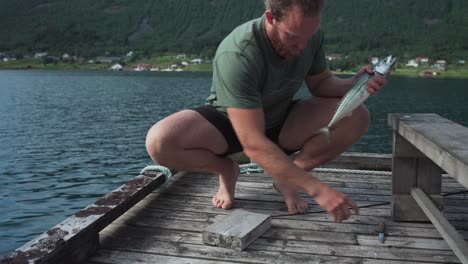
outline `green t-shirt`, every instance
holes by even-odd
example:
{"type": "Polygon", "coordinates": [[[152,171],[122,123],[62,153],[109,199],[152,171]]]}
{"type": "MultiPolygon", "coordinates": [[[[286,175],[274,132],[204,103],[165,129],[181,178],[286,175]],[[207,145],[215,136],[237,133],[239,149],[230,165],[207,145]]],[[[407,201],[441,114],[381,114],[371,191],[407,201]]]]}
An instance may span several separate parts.
{"type": "Polygon", "coordinates": [[[308,42],[302,54],[291,59],[281,59],[275,52],[267,36],[265,28],[265,16],[264,16],[239,26],[223,40],[217,50],[213,64],[213,76],[211,93],[207,100],[207,104],[211,104],[219,111],[226,115],[226,107],[249,109],[264,109],[266,129],[276,126],[284,120],[288,107],[294,96],[304,81],[307,75],[315,75],[323,72],[326,68],[325,58],[323,48],[323,33],[319,30],[308,42]]]}

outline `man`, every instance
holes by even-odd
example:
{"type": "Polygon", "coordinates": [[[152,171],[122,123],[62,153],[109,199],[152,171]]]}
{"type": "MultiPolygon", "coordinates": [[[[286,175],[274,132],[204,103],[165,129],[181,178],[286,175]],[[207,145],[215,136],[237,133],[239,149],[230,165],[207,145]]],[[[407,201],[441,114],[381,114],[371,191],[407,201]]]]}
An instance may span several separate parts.
{"type": "MultiPolygon", "coordinates": [[[[146,143],[148,153],[155,162],[175,170],[212,172],[219,174],[219,190],[212,200],[214,207],[229,209],[234,201],[235,186],[239,172],[238,164],[225,156],[242,150],[271,176],[275,182],[274,186],[284,197],[289,213],[294,214],[306,212],[308,205],[298,194],[299,190],[313,197],[318,204],[334,217],[334,222],[348,219],[351,213],[350,206],[358,214],[358,206],[344,194],[326,185],[308,173],[312,169],[336,157],[354,143],[368,130],[369,114],[364,105],[357,108],[352,115],[341,120],[332,130],[330,144],[323,135],[317,135],[316,131],[329,123],[340,99],[351,87],[358,75],[371,71],[371,67],[363,67],[353,78],[343,79],[336,77],[326,68],[323,46],[323,34],[319,27],[324,0],[265,0],[266,10],[262,17],[239,26],[220,43],[214,62],[213,82],[210,95],[205,106],[176,113],[162,120],[150,129],[146,143]],[[313,96],[296,102],[292,99],[304,80],[313,96]],[[296,152],[292,157],[287,156],[296,152]]],[[[368,91],[374,95],[385,83],[385,79],[376,76],[368,85],[368,91]]]]}

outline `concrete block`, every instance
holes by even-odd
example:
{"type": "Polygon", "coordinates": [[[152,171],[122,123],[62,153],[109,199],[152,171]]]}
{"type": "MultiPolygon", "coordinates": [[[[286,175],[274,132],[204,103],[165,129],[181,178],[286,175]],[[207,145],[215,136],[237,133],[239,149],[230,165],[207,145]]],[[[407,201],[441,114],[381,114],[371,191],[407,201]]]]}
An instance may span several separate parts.
{"type": "Polygon", "coordinates": [[[240,251],[244,250],[249,245],[253,242],[271,227],[271,215],[248,212],[243,210],[236,210],[222,219],[207,227],[203,232],[203,241],[205,244],[232,249],[240,251]]]}

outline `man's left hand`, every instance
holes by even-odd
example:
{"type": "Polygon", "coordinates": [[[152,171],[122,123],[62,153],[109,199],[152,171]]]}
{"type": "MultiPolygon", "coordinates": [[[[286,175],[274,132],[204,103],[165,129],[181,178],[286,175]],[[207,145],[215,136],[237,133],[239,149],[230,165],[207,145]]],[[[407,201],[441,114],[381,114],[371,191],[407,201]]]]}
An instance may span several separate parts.
{"type": "MultiPolygon", "coordinates": [[[[367,84],[367,90],[371,95],[375,95],[383,86],[387,84],[387,80],[381,76],[379,75],[375,75],[367,84]]],[[[373,74],[373,70],[372,66],[368,65],[361,68],[356,74],[354,78],[356,79],[361,75],[365,73],[367,73],[371,76],[373,74]]]]}

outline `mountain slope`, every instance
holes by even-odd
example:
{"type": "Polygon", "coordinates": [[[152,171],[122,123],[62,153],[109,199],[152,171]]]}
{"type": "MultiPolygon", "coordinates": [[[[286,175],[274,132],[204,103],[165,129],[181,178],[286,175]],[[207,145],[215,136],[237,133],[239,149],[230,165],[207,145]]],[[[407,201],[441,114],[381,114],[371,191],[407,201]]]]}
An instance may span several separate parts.
{"type": "MultiPolygon", "coordinates": [[[[78,1],[44,0],[0,0],[0,51],[27,52],[46,51],[59,53],[66,52],[88,56],[93,56],[108,52],[112,54],[121,54],[129,50],[137,50],[144,53],[185,52],[212,55],[222,38],[238,25],[263,13],[263,0],[140,0],[136,1],[114,0],[82,0],[78,1]]],[[[322,27],[326,34],[327,53],[350,53],[365,56],[391,53],[403,56],[429,55],[433,57],[448,58],[462,57],[468,54],[468,17],[463,15],[468,11],[468,4],[463,0],[426,1],[416,0],[363,0],[357,1],[336,0],[328,2],[322,21],[322,27]]]]}

